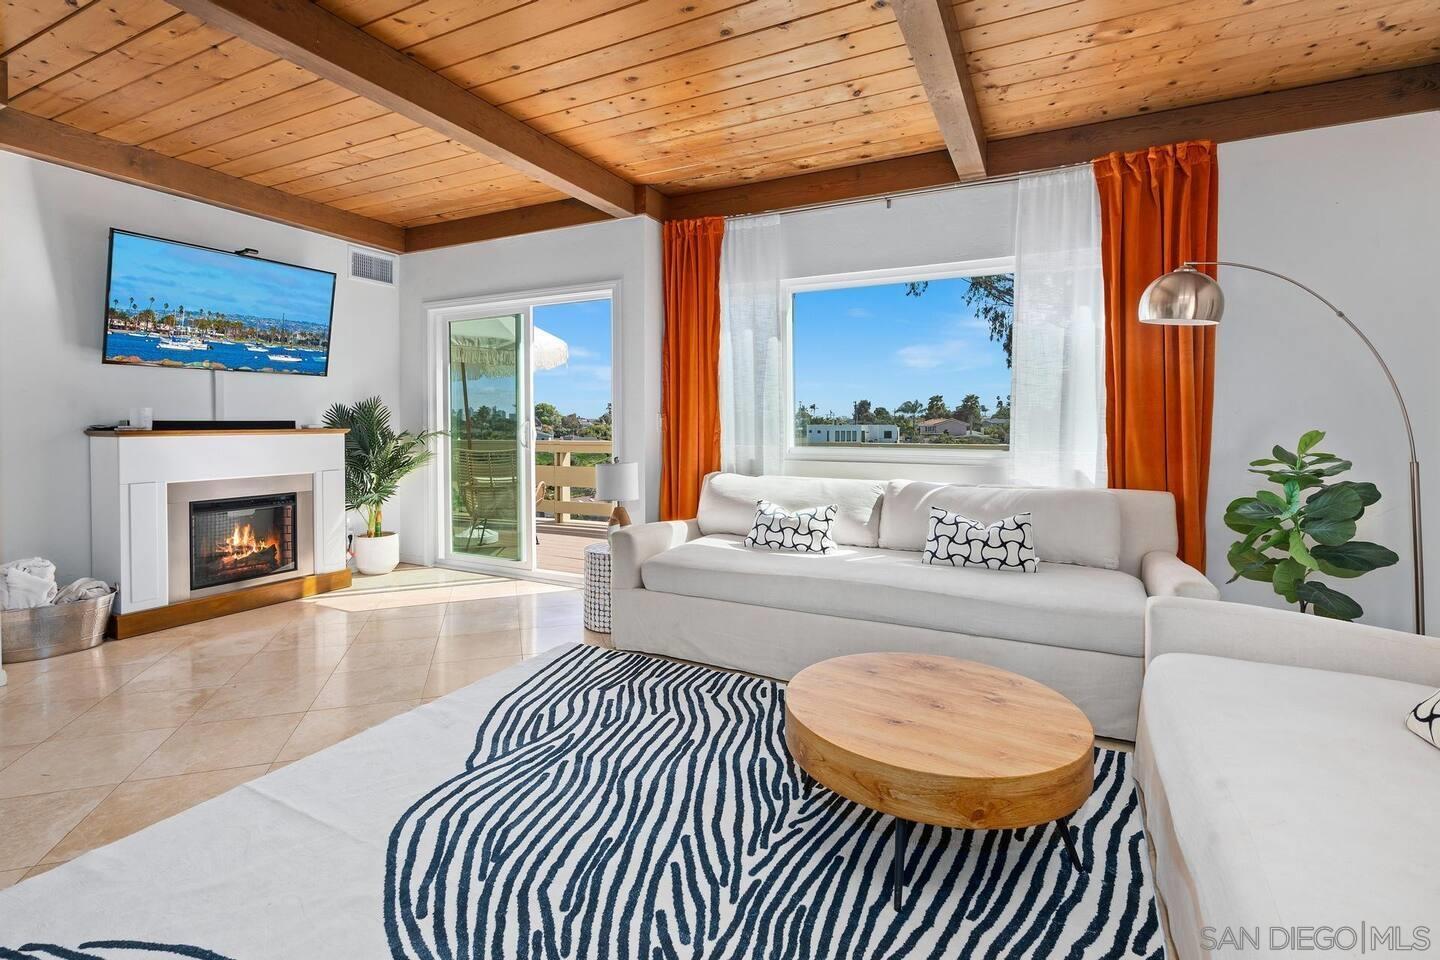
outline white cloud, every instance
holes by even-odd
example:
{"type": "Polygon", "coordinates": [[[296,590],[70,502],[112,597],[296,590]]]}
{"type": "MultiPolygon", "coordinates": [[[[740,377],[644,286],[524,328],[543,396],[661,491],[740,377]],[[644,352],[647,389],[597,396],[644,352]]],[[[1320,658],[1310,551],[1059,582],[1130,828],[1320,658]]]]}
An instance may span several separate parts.
{"type": "Polygon", "coordinates": [[[915,369],[934,369],[942,367],[953,370],[974,370],[993,366],[995,359],[993,350],[987,350],[968,340],[953,339],[934,343],[925,343],[909,345],[899,348],[894,354],[902,365],[915,369]]]}

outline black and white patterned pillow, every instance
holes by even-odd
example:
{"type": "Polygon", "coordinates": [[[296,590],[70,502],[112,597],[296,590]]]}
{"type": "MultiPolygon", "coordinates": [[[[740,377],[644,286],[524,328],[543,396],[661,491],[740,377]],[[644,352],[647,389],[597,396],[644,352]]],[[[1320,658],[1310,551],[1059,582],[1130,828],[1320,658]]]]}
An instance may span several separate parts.
{"type": "Polygon", "coordinates": [[[1434,694],[1416,706],[1407,718],[1407,725],[1410,730],[1434,746],[1440,747],[1440,689],[1434,694]]]}
{"type": "Polygon", "coordinates": [[[830,531],[839,509],[838,505],[833,504],[794,511],[788,511],[766,500],[758,500],[753,527],[743,542],[748,547],[811,553],[829,553],[837,548],[830,531]]]}
{"type": "Polygon", "coordinates": [[[921,561],[928,564],[947,564],[963,567],[975,567],[1018,572],[1036,572],[1038,567],[1030,512],[1021,513],[987,525],[933,506],[931,506],[927,538],[921,561]]]}

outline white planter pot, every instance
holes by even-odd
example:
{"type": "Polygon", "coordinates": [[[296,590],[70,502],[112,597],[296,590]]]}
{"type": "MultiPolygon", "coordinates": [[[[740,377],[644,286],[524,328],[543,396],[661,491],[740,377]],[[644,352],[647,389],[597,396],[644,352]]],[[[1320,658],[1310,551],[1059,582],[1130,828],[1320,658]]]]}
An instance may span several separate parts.
{"type": "Polygon", "coordinates": [[[357,572],[366,575],[382,575],[393,571],[399,562],[399,536],[393,532],[387,532],[378,537],[356,536],[352,542],[357,572]]]}

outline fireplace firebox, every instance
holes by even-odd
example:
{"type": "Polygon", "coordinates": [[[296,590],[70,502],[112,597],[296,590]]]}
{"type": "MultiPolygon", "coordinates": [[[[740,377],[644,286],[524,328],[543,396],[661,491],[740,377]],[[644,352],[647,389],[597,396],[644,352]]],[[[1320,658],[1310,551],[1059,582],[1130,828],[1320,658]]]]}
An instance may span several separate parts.
{"type": "Polygon", "coordinates": [[[262,496],[196,501],[190,503],[190,587],[192,591],[297,570],[297,496],[294,492],[262,496]]]}

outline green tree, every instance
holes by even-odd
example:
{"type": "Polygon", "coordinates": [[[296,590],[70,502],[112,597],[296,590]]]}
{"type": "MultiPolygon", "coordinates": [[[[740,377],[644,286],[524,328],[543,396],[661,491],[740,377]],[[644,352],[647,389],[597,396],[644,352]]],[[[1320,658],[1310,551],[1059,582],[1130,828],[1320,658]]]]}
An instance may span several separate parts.
{"type": "Polygon", "coordinates": [[[1007,368],[1012,365],[1014,288],[1014,274],[998,274],[982,277],[972,277],[964,295],[966,305],[974,308],[977,317],[988,324],[989,340],[1001,344],[1006,357],[1007,368]]]}
{"type": "Polygon", "coordinates": [[[872,423],[875,419],[872,413],[872,408],[871,401],[865,399],[856,401],[853,403],[853,421],[859,423],[872,423]]]}
{"type": "Polygon", "coordinates": [[[881,406],[874,409],[874,422],[881,423],[894,423],[896,418],[887,408],[881,406]]]}
{"type": "Polygon", "coordinates": [[[972,429],[979,429],[985,416],[985,410],[977,394],[967,394],[954,412],[955,418],[963,421],[970,425],[972,429]]]}
{"type": "Polygon", "coordinates": [[[534,415],[535,422],[548,431],[552,432],[562,419],[558,409],[553,404],[546,402],[539,402],[535,404],[534,415]]]}
{"type": "Polygon", "coordinates": [[[929,400],[925,410],[925,415],[927,419],[945,418],[949,416],[950,412],[944,400],[943,395],[933,395],[929,400]]]}

